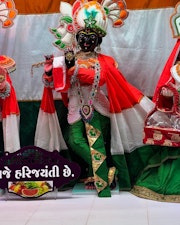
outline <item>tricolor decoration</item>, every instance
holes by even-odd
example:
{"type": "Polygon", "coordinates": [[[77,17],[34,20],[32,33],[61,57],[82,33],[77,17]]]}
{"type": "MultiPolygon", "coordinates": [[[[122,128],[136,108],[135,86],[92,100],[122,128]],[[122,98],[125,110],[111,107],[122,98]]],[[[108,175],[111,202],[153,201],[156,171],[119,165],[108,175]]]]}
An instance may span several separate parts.
{"type": "Polygon", "coordinates": [[[14,60],[14,59],[11,58],[4,55],[0,55],[0,66],[1,66],[5,69],[10,73],[16,70],[16,64],[14,60]]]}
{"type": "Polygon", "coordinates": [[[4,147],[4,152],[12,152],[10,153],[17,151],[20,147],[19,130],[20,112],[16,96],[15,90],[12,83],[11,79],[8,72],[12,72],[15,68],[15,61],[11,58],[7,56],[1,54],[0,59],[0,78],[1,76],[0,85],[0,121],[2,121],[4,147]]]}
{"type": "Polygon", "coordinates": [[[15,8],[15,5],[13,0],[0,0],[0,20],[2,24],[2,27],[5,28],[11,27],[14,23],[13,21],[16,16],[18,12],[15,8]]]}
{"type": "Polygon", "coordinates": [[[128,17],[129,11],[128,13],[125,1],[121,0],[104,0],[102,4],[107,14],[107,16],[113,23],[113,27],[119,27],[123,25],[124,25],[124,20],[128,17]]]}
{"type": "Polygon", "coordinates": [[[69,3],[63,2],[60,5],[61,18],[60,19],[59,24],[57,28],[50,28],[50,32],[53,33],[57,40],[53,43],[55,47],[60,48],[58,49],[63,50],[72,46],[73,46],[74,40],[74,29],[72,15],[72,7],[69,3]]]}
{"type": "Polygon", "coordinates": [[[174,38],[180,38],[180,2],[178,2],[175,7],[175,10],[173,14],[171,15],[170,20],[170,26],[172,31],[173,37],[174,38]]]}
{"type": "Polygon", "coordinates": [[[56,150],[59,151],[63,149],[67,149],[67,147],[63,138],[62,134],[57,115],[56,110],[54,104],[52,88],[44,87],[43,95],[39,112],[36,129],[35,136],[35,145],[48,151],[52,151],[56,150]]]}
{"type": "Polygon", "coordinates": [[[104,0],[101,5],[98,1],[76,0],[72,6],[66,2],[60,2],[60,11],[61,15],[59,25],[57,28],[50,28],[51,33],[53,33],[57,39],[53,44],[61,50],[65,50],[69,48],[72,49],[75,45],[75,34],[79,31],[86,28],[90,28],[97,32],[99,36],[105,37],[109,18],[112,22],[114,27],[119,27],[123,25],[125,20],[128,16],[128,12],[126,8],[126,3],[122,0],[104,0]]]}

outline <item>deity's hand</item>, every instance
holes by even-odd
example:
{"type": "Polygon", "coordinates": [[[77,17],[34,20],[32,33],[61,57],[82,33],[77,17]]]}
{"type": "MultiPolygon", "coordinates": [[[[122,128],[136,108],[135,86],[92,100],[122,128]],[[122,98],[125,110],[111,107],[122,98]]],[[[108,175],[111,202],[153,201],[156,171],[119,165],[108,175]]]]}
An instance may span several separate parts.
{"type": "Polygon", "coordinates": [[[97,59],[93,58],[83,59],[79,58],[77,63],[78,63],[79,68],[96,69],[95,68],[95,64],[97,61],[97,59]]]}
{"type": "Polygon", "coordinates": [[[42,76],[42,80],[46,88],[47,87],[52,88],[54,87],[53,84],[52,69],[53,71],[53,62],[54,56],[52,55],[46,55],[45,58],[44,70],[44,74],[42,76]]]}
{"type": "Polygon", "coordinates": [[[44,69],[45,73],[47,76],[51,76],[52,75],[53,63],[54,56],[52,55],[46,55],[45,58],[45,62],[44,69]]]}
{"type": "MultiPolygon", "coordinates": [[[[96,74],[95,76],[95,70],[90,68],[80,68],[78,72],[78,79],[79,79],[81,84],[93,84],[96,74]]],[[[99,86],[103,86],[101,85],[105,84],[105,77],[102,71],[101,71],[100,75],[99,86]]]]}
{"type": "Polygon", "coordinates": [[[74,66],[70,68],[67,72],[67,79],[70,79],[71,81],[71,83],[75,83],[77,80],[78,79],[82,85],[82,83],[85,84],[92,84],[94,80],[95,75],[95,71],[92,69],[85,68],[82,66],[83,67],[79,66],[77,70],[76,66],[74,66]]]}

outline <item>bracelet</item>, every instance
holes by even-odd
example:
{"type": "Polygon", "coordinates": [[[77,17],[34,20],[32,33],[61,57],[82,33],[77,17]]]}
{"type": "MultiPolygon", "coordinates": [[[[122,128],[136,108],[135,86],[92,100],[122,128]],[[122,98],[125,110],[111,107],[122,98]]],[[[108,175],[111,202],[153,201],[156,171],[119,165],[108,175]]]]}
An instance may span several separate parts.
{"type": "MultiPolygon", "coordinates": [[[[48,79],[44,78],[48,75],[44,74],[43,74],[42,78],[42,82],[43,82],[45,87],[48,87],[53,88],[54,86],[53,79],[52,81],[48,81],[48,79]]],[[[48,76],[48,78],[49,78],[49,77],[48,76]]]]}

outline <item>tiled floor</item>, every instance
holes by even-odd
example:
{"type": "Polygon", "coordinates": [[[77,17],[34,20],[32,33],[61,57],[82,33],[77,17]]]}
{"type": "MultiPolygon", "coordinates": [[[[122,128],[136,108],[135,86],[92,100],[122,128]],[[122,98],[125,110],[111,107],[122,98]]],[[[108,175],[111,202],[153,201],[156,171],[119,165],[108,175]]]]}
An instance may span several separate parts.
{"type": "Polygon", "coordinates": [[[58,195],[52,195],[53,199],[45,199],[45,198],[34,200],[28,200],[15,198],[7,199],[5,196],[1,197],[0,204],[0,225],[180,225],[180,204],[176,203],[169,203],[157,202],[139,198],[128,192],[114,192],[111,198],[98,198],[95,193],[87,194],[74,194],[71,189],[67,191],[58,192],[58,195]]]}

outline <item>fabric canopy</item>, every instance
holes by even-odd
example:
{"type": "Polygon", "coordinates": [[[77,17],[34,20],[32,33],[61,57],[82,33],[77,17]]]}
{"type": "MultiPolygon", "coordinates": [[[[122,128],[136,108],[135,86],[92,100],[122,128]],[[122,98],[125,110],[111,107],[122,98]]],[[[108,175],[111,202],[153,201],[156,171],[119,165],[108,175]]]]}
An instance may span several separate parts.
{"type": "MultiPolygon", "coordinates": [[[[129,15],[125,22],[124,26],[120,28],[113,28],[110,20],[109,22],[107,34],[103,39],[101,46],[101,53],[115,57],[121,71],[129,82],[142,91],[146,96],[153,96],[155,88],[165,64],[177,40],[173,39],[171,29],[169,23],[170,16],[172,15],[175,6],[178,1],[166,0],[162,1],[154,0],[140,0],[138,1],[126,0],[129,15]]],[[[16,70],[10,75],[17,93],[17,97],[19,101],[32,101],[41,99],[43,91],[42,77],[43,67],[33,68],[33,77],[31,74],[31,65],[44,61],[44,55],[51,54],[58,56],[63,54],[51,44],[55,41],[54,36],[49,32],[49,28],[57,27],[60,15],[59,10],[60,0],[48,0],[44,1],[40,0],[33,1],[29,0],[24,1],[20,0],[14,0],[18,14],[14,20],[14,25],[9,28],[2,28],[0,25],[0,55],[7,55],[16,61],[16,70]]],[[[57,93],[54,98],[60,97],[57,93]]]]}
{"type": "MultiPolygon", "coordinates": [[[[21,0],[14,0],[14,1],[18,10],[19,14],[31,14],[50,13],[58,13],[59,11],[59,6],[60,0],[45,0],[47,1],[38,0],[34,1],[30,0],[23,1],[21,0]]],[[[157,0],[126,0],[126,3],[128,7],[128,9],[152,9],[159,8],[174,7],[178,1],[179,0],[165,0],[161,1],[157,0]]],[[[74,0],[68,0],[70,1],[65,0],[65,2],[67,2],[71,4],[73,4],[74,0]]],[[[99,2],[103,2],[101,1],[99,0],[99,2]]]]}

